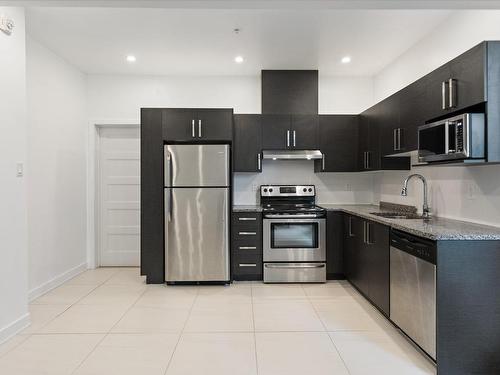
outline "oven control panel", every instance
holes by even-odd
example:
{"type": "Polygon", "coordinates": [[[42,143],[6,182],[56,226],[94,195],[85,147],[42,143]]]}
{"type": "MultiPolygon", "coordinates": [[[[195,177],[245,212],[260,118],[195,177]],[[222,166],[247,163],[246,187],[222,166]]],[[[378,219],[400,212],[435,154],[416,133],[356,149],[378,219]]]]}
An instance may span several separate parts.
{"type": "Polygon", "coordinates": [[[261,185],[260,190],[260,197],[301,197],[305,196],[310,197],[315,197],[315,185],[261,185]]]}

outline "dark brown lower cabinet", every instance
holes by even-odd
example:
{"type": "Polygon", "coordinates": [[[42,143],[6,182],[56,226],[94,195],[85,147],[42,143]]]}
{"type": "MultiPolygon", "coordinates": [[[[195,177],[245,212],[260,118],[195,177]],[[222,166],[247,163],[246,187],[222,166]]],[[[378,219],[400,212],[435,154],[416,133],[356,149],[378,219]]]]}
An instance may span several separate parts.
{"type": "Polygon", "coordinates": [[[326,237],[327,245],[326,259],[327,267],[327,279],[331,280],[338,279],[345,279],[344,273],[343,248],[343,218],[344,216],[342,212],[330,211],[327,214],[327,239],[326,237]]]}
{"type": "Polygon", "coordinates": [[[391,313],[389,307],[390,279],[390,257],[389,227],[363,219],[353,215],[344,215],[344,264],[346,277],[359,291],[387,316],[391,313]]]}
{"type": "Polygon", "coordinates": [[[263,280],[263,262],[262,239],[262,214],[258,212],[233,212],[232,217],[231,256],[232,280],[263,280]]]}

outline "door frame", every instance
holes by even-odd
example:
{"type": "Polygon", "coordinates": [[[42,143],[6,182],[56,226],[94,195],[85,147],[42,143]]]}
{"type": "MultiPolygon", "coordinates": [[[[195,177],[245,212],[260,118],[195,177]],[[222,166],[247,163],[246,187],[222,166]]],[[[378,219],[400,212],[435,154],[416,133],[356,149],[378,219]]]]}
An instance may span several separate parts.
{"type": "Polygon", "coordinates": [[[99,131],[103,128],[140,128],[140,122],[135,119],[105,119],[101,120],[90,120],[88,125],[87,138],[87,161],[86,172],[87,189],[86,200],[87,212],[86,245],[87,265],[88,269],[94,269],[99,267],[99,254],[98,235],[99,215],[98,188],[99,180],[98,176],[99,170],[98,162],[99,142],[99,131]]]}

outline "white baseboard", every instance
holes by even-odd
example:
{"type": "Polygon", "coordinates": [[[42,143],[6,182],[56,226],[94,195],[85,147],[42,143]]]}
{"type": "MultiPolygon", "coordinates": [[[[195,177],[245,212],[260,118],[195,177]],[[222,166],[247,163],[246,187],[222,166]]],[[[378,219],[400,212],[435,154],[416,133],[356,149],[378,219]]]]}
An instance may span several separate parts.
{"type": "Polygon", "coordinates": [[[86,261],[85,262],[67,271],[44,283],[39,286],[34,288],[29,291],[28,296],[28,300],[32,301],[40,296],[57,287],[74,277],[88,269],[86,261]]]}
{"type": "Polygon", "coordinates": [[[31,314],[27,313],[22,316],[11,323],[4,327],[0,328],[0,345],[6,341],[15,335],[22,330],[30,325],[30,315],[31,314]]]}

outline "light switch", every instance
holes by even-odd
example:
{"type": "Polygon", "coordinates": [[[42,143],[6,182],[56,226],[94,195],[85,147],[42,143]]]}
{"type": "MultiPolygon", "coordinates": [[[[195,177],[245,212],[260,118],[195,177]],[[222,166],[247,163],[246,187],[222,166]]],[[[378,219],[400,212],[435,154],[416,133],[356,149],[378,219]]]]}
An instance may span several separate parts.
{"type": "Polygon", "coordinates": [[[23,163],[20,162],[16,164],[17,173],[16,174],[17,177],[23,177],[24,173],[24,167],[23,163]]]}

